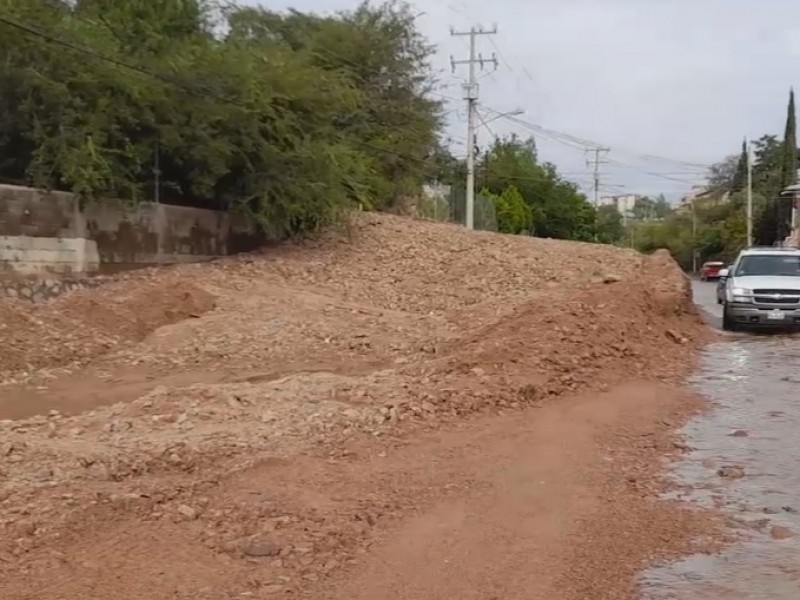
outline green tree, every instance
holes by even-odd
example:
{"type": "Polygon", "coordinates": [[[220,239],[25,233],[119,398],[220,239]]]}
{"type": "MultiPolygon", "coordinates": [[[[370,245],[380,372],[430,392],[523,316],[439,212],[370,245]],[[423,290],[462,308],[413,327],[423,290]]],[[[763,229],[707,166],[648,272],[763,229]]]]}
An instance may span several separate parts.
{"type": "Polygon", "coordinates": [[[597,232],[597,241],[603,243],[612,244],[619,243],[624,237],[625,233],[625,229],[622,216],[615,206],[606,205],[598,207],[597,214],[596,230],[597,232]]]}
{"type": "Polygon", "coordinates": [[[709,171],[708,182],[708,187],[716,192],[721,193],[729,191],[733,188],[740,162],[740,155],[730,155],[717,164],[712,165],[709,171]]]}
{"type": "Polygon", "coordinates": [[[794,95],[793,89],[790,93],[783,142],[778,141],[775,136],[764,136],[756,143],[757,147],[756,154],[757,158],[754,170],[754,183],[756,190],[767,198],[767,203],[759,213],[755,222],[754,233],[756,240],[759,244],[768,245],[783,241],[790,232],[791,212],[791,200],[781,196],[781,192],[794,181],[797,163],[796,119],[794,95]]]}
{"type": "Polygon", "coordinates": [[[531,207],[526,204],[524,199],[517,187],[512,185],[504,190],[500,195],[493,194],[487,191],[486,193],[491,195],[495,203],[498,229],[500,232],[505,233],[517,234],[529,232],[533,224],[531,207]]]}
{"type": "Polygon", "coordinates": [[[666,217],[672,212],[672,208],[662,193],[658,198],[654,199],[646,196],[639,198],[635,201],[634,206],[632,211],[634,219],[643,220],[658,220],[666,217]]]}
{"type": "Polygon", "coordinates": [[[742,150],[737,163],[735,172],[729,188],[727,191],[737,192],[743,190],[747,186],[748,165],[749,161],[748,156],[747,142],[745,139],[742,143],[742,150]]]}
{"type": "Polygon", "coordinates": [[[487,190],[495,194],[501,194],[510,186],[515,186],[532,212],[533,234],[542,237],[591,241],[594,236],[594,209],[575,185],[562,178],[553,164],[539,162],[535,144],[532,138],[523,140],[513,135],[508,137],[496,139],[479,161],[478,168],[479,181],[487,190]]]}
{"type": "Polygon", "coordinates": [[[404,3],[362,4],[354,10],[327,16],[232,6],[221,11],[214,0],[0,0],[2,15],[20,26],[0,26],[0,178],[73,191],[89,202],[115,198],[131,201],[152,197],[157,162],[162,200],[241,211],[275,238],[307,232],[331,223],[355,204],[387,209],[418,190],[435,170],[442,116],[441,105],[426,94],[433,82],[429,61],[432,49],[415,27],[413,12],[404,3]]]}

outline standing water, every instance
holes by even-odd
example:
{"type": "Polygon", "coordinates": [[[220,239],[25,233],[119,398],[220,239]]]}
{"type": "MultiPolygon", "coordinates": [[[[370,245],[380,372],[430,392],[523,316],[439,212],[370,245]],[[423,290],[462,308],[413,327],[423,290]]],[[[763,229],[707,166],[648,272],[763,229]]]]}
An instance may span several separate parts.
{"type": "MultiPolygon", "coordinates": [[[[717,555],[696,555],[670,565],[651,569],[641,579],[644,600],[708,600],[712,599],[793,600],[800,598],[800,409],[800,337],[742,335],[706,349],[699,372],[690,381],[693,388],[713,400],[715,408],[688,425],[684,431],[688,444],[694,450],[674,466],[674,478],[689,489],[688,499],[703,507],[720,508],[742,524],[743,539],[717,555]]],[[[695,288],[695,299],[709,312],[716,312],[716,304],[707,305],[710,287],[706,284],[695,288]]]]}

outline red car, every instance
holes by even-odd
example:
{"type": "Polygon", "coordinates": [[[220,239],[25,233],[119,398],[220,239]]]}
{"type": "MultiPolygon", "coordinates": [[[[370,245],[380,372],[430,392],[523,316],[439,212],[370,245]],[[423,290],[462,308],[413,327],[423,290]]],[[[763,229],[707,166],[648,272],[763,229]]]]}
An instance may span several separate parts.
{"type": "Polygon", "coordinates": [[[720,271],[725,268],[725,262],[710,261],[703,264],[700,270],[700,280],[703,281],[715,280],[720,278],[720,271]]]}

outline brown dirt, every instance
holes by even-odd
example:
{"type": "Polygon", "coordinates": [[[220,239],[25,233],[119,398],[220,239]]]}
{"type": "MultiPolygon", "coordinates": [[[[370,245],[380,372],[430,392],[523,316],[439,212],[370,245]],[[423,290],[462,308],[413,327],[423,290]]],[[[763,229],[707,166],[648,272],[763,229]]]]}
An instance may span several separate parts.
{"type": "Polygon", "coordinates": [[[295,597],[334,598],[630,598],[633,573],[650,559],[686,550],[692,534],[709,532],[708,517],[652,502],[662,456],[673,449],[668,433],[699,404],[672,387],[692,364],[694,351],[708,338],[688,296],[688,282],[664,254],[648,257],[609,247],[466,232],[460,228],[364,214],[349,240],[334,237],[213,263],[130,274],[99,289],[71,294],[47,305],[0,304],[0,330],[14,336],[0,351],[6,385],[0,388],[0,418],[25,418],[0,424],[0,597],[39,598],[195,599],[295,597]]]}

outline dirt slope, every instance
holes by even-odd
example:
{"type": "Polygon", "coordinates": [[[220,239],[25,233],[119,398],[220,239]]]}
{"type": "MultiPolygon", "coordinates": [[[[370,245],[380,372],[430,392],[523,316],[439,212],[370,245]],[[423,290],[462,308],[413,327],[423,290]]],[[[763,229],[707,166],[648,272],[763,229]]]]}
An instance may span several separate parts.
{"type": "MultiPolygon", "coordinates": [[[[70,294],[44,306],[0,303],[0,330],[13,341],[0,347],[0,366],[7,384],[0,388],[0,416],[40,415],[0,424],[0,589],[3,598],[76,598],[116,596],[123,598],[217,598],[312,594],[329,579],[348,573],[384,522],[433,505],[445,494],[506,485],[466,468],[455,443],[439,449],[453,479],[414,453],[372,480],[375,459],[429,431],[444,431],[487,418],[502,439],[503,412],[516,410],[525,423],[566,393],[607,389],[629,379],[673,381],[683,373],[706,335],[690,301],[686,279],[665,255],[649,257],[610,247],[468,232],[459,228],[386,216],[362,215],[349,238],[328,238],[210,264],[152,270],[128,276],[99,289],[70,294]]],[[[652,401],[642,423],[660,411],[681,413],[686,404],[676,395],[662,407],[652,401]]],[[[597,455],[593,428],[582,437],[583,458],[597,455]]],[[[492,465],[487,441],[472,460],[492,465]]],[[[532,424],[516,449],[528,447],[537,428],[532,424]]],[[[608,427],[630,427],[616,411],[608,427]]]]}

